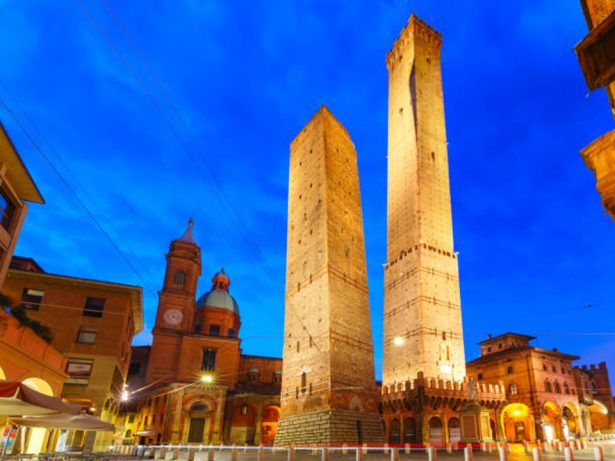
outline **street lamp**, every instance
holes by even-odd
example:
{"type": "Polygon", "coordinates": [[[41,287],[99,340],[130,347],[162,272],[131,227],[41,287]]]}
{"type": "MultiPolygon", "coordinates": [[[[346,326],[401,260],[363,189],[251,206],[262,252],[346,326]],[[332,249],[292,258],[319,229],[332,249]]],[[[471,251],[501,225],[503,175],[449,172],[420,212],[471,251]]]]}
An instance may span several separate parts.
{"type": "Polygon", "coordinates": [[[215,376],[212,372],[208,372],[206,371],[202,373],[200,377],[200,381],[205,384],[214,384],[215,382],[215,376]]]}

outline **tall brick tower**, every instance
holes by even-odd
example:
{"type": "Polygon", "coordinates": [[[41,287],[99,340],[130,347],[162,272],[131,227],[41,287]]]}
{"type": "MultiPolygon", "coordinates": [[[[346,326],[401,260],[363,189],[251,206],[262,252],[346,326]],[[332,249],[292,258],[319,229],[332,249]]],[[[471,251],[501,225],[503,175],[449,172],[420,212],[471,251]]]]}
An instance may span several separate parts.
{"type": "Polygon", "coordinates": [[[383,442],[383,433],[377,407],[361,204],[356,151],[347,131],[324,105],[317,112],[291,144],[289,191],[285,321],[281,415],[275,444],[283,445],[294,444],[383,442]]]}
{"type": "Polygon", "coordinates": [[[425,377],[460,381],[466,376],[460,302],[457,255],[454,251],[440,57],[441,35],[413,14],[386,58],[389,73],[388,154],[387,263],[385,269],[384,345],[383,385],[403,383],[416,377],[421,371],[425,377]]]}
{"type": "Polygon", "coordinates": [[[159,301],[155,325],[153,329],[153,343],[150,358],[150,364],[147,374],[147,382],[164,380],[172,381],[177,379],[178,365],[183,335],[192,332],[196,308],[195,300],[198,278],[201,273],[201,255],[199,247],[194,240],[192,231],[193,221],[190,219],[186,230],[182,236],[172,241],[166,256],[167,264],[163,287],[159,294],[159,301]]]}

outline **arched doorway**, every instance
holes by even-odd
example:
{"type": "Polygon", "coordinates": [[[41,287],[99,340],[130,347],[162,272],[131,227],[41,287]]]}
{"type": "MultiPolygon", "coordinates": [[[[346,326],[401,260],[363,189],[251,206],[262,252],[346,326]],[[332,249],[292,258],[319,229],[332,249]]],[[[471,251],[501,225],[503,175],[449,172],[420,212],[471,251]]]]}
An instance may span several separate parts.
{"type": "Polygon", "coordinates": [[[550,442],[556,439],[562,439],[562,419],[560,414],[560,410],[557,404],[548,401],[543,404],[542,422],[541,424],[543,431],[543,439],[548,442],[550,442]]]}
{"type": "Polygon", "coordinates": [[[461,435],[460,420],[457,418],[451,418],[448,422],[449,443],[461,443],[461,435]]]}
{"type": "MultiPolygon", "coordinates": [[[[45,446],[49,432],[44,428],[31,428],[27,429],[23,428],[22,436],[25,438],[26,446],[25,453],[30,454],[36,454],[45,451],[45,446]]],[[[47,381],[37,377],[28,378],[23,381],[23,384],[28,386],[36,391],[48,396],[53,396],[53,389],[47,381]]]]}
{"type": "Polygon", "coordinates": [[[578,431],[576,415],[576,409],[570,404],[565,404],[562,411],[562,429],[564,440],[571,438],[576,438],[578,435],[578,431]]]}
{"type": "Polygon", "coordinates": [[[189,418],[188,439],[188,443],[202,443],[207,442],[208,437],[206,435],[210,413],[209,408],[204,402],[194,402],[190,408],[189,418]]]}
{"type": "Polygon", "coordinates": [[[497,440],[497,433],[495,420],[491,418],[490,421],[491,438],[494,440],[497,440]]]}
{"type": "Polygon", "coordinates": [[[268,445],[272,445],[275,439],[279,418],[280,410],[278,406],[272,405],[268,405],[263,411],[261,427],[261,443],[268,445]]]}
{"type": "Polygon", "coordinates": [[[403,430],[403,443],[413,443],[417,442],[416,431],[416,426],[414,418],[409,417],[404,419],[403,430]]]}
{"type": "Polygon", "coordinates": [[[519,403],[512,403],[503,408],[501,415],[502,421],[502,426],[504,430],[504,434],[506,441],[513,442],[520,442],[533,439],[531,432],[532,421],[530,416],[528,407],[526,405],[519,403]]]}
{"type": "Polygon", "coordinates": [[[443,429],[443,425],[441,419],[437,417],[432,417],[429,421],[429,431],[430,443],[435,444],[444,444],[443,429]]]}
{"type": "Polygon", "coordinates": [[[399,419],[395,418],[389,423],[389,433],[388,442],[391,444],[399,444],[401,441],[401,428],[399,419]]]}

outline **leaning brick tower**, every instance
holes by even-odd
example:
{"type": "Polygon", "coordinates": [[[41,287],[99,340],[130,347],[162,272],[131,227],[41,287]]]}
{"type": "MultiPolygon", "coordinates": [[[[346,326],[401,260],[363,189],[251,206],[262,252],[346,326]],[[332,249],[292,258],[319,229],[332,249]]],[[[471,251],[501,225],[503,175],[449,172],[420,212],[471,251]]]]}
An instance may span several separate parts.
{"type": "Polygon", "coordinates": [[[440,56],[441,35],[413,14],[386,58],[389,73],[388,146],[387,262],[385,274],[383,385],[387,386],[415,379],[420,371],[425,378],[461,381],[466,375],[460,300],[457,256],[454,250],[440,56]]]}
{"type": "Polygon", "coordinates": [[[289,190],[286,291],[281,417],[276,437],[276,445],[286,445],[383,442],[383,433],[377,407],[362,215],[356,151],[347,131],[324,105],[317,112],[291,144],[289,190]]]}

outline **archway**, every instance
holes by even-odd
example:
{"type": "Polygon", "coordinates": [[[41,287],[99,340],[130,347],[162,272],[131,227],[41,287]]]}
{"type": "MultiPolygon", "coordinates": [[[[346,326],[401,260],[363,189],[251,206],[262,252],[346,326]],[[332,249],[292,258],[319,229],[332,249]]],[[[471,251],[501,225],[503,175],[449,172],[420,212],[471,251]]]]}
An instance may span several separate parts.
{"type": "Polygon", "coordinates": [[[448,420],[448,425],[449,443],[461,443],[461,435],[460,420],[455,417],[448,420]]]}
{"type": "Polygon", "coordinates": [[[578,436],[577,415],[577,411],[573,404],[564,404],[562,411],[562,428],[564,439],[575,438],[578,436]]]}
{"type": "Polygon", "coordinates": [[[444,444],[443,431],[443,425],[441,419],[437,417],[432,417],[429,421],[429,433],[430,443],[435,444],[444,444]]]}
{"type": "Polygon", "coordinates": [[[272,445],[274,441],[276,436],[280,412],[280,407],[273,405],[268,405],[263,411],[261,427],[261,443],[268,445],[272,445]]]}
{"type": "Polygon", "coordinates": [[[510,442],[521,442],[527,440],[532,440],[531,428],[532,424],[531,416],[529,413],[529,408],[525,405],[521,403],[513,403],[504,407],[501,413],[501,421],[504,432],[505,439],[510,442]]]}
{"type": "Polygon", "coordinates": [[[562,439],[562,419],[558,405],[553,402],[548,401],[543,404],[542,422],[543,438],[545,441],[549,442],[555,439],[562,439]]]}
{"type": "Polygon", "coordinates": [[[403,430],[403,443],[412,443],[417,442],[416,431],[416,424],[414,418],[409,417],[404,419],[403,430]]]}
{"type": "Polygon", "coordinates": [[[390,421],[389,427],[389,431],[388,442],[391,444],[399,444],[401,441],[401,427],[399,419],[395,418],[390,421]]]}
{"type": "Polygon", "coordinates": [[[609,429],[609,413],[607,407],[601,402],[597,400],[593,400],[593,404],[589,408],[591,428],[593,432],[597,431],[601,431],[609,429]]]}
{"type": "MultiPolygon", "coordinates": [[[[25,439],[27,445],[26,446],[25,453],[30,454],[34,454],[43,452],[48,434],[48,430],[44,428],[33,428],[25,429],[24,427],[22,435],[25,439]]],[[[41,378],[35,377],[29,378],[22,381],[23,384],[45,395],[53,396],[53,390],[49,383],[41,378]]]]}
{"type": "Polygon", "coordinates": [[[202,443],[207,442],[208,437],[206,435],[210,413],[209,408],[204,402],[194,402],[190,408],[189,417],[188,439],[188,443],[202,443]]]}

